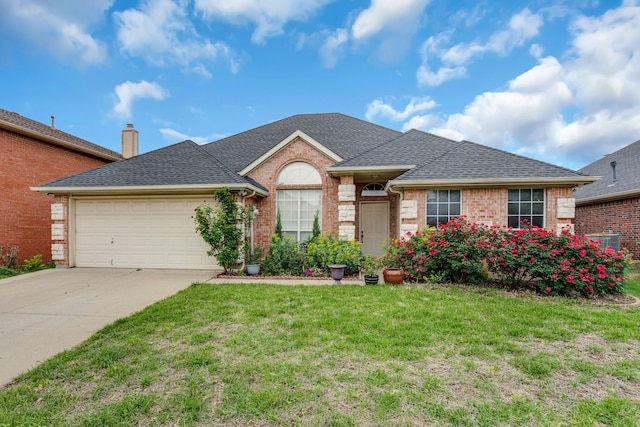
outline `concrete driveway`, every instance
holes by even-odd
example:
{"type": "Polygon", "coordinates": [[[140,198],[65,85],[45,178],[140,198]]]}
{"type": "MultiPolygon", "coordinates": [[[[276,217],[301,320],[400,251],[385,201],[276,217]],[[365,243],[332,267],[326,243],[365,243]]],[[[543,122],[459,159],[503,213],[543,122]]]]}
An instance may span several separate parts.
{"type": "Polygon", "coordinates": [[[73,268],[69,269],[52,269],[7,279],[0,280],[0,386],[10,382],[13,378],[58,353],[79,344],[101,328],[119,319],[140,310],[153,303],[170,296],[196,282],[207,282],[213,277],[213,271],[183,270],[154,270],[73,268]]]}

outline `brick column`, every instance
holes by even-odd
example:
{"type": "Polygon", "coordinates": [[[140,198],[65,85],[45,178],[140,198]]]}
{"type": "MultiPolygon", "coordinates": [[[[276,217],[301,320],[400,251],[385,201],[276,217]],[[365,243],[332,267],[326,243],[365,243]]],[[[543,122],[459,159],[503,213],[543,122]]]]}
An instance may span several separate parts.
{"type": "Polygon", "coordinates": [[[417,219],[418,219],[418,200],[402,200],[400,208],[400,231],[402,235],[407,234],[405,233],[410,232],[415,233],[418,229],[417,219]]]}
{"type": "Polygon", "coordinates": [[[52,239],[51,251],[52,259],[57,267],[69,267],[68,228],[68,214],[69,200],[68,196],[60,195],[56,195],[54,203],[51,206],[51,218],[53,222],[51,226],[51,241],[52,239]]]}
{"type": "Polygon", "coordinates": [[[575,228],[573,222],[575,218],[575,198],[562,198],[557,198],[556,217],[559,220],[556,224],[556,234],[560,235],[563,230],[568,230],[571,234],[575,233],[575,228]]]}
{"type": "Polygon", "coordinates": [[[338,212],[339,234],[339,238],[350,241],[355,240],[356,224],[356,208],[355,204],[356,200],[356,185],[355,187],[353,176],[341,176],[338,188],[338,212]]]}

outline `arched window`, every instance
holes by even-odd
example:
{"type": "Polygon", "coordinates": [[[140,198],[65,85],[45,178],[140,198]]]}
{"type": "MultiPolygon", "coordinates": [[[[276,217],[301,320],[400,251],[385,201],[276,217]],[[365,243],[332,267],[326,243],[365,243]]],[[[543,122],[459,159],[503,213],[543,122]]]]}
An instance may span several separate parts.
{"type": "Polygon", "coordinates": [[[361,195],[364,196],[386,196],[388,195],[386,191],[385,192],[384,187],[382,184],[376,183],[370,183],[365,186],[362,191],[361,195]]]}
{"type": "Polygon", "coordinates": [[[314,184],[321,185],[322,181],[321,177],[317,170],[310,164],[303,162],[294,162],[284,167],[278,176],[277,183],[279,185],[305,185],[314,184]]]}
{"type": "Polygon", "coordinates": [[[319,222],[321,219],[322,179],[318,171],[310,164],[303,162],[295,162],[284,167],[277,177],[277,185],[287,187],[277,190],[277,209],[280,213],[283,233],[291,236],[298,241],[307,240],[311,235],[315,216],[318,215],[319,222]],[[304,187],[298,189],[294,186],[304,187]],[[309,188],[314,186],[319,188],[309,188]]]}

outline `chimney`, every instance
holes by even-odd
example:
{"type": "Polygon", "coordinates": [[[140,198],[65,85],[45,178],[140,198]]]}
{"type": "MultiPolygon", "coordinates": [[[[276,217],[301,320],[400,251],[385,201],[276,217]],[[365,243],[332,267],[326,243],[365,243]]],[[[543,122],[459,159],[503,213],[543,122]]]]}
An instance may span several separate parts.
{"type": "Polygon", "coordinates": [[[610,165],[612,169],[612,181],[615,183],[617,180],[616,167],[617,163],[616,161],[612,161],[611,163],[610,161],[610,165]]]}
{"type": "Polygon", "coordinates": [[[55,116],[52,115],[51,118],[51,128],[54,129],[55,129],[55,116]]]}
{"type": "Polygon", "coordinates": [[[133,124],[127,124],[127,129],[122,131],[122,156],[126,159],[139,155],[139,138],[138,131],[134,129],[133,124]]]}

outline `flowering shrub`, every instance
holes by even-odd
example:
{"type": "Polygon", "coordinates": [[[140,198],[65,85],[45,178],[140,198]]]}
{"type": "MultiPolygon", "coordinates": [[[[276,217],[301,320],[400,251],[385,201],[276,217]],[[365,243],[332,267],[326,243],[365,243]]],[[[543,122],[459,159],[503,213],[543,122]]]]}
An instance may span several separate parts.
{"type": "Polygon", "coordinates": [[[390,241],[382,260],[384,266],[402,268],[405,272],[405,280],[409,282],[427,282],[436,280],[463,283],[488,281],[488,272],[492,278],[503,285],[512,286],[532,285],[543,294],[577,297],[622,293],[625,283],[624,272],[630,261],[624,251],[614,251],[611,247],[601,248],[599,242],[565,232],[558,236],[548,230],[524,224],[521,229],[498,227],[486,227],[467,222],[464,218],[456,218],[437,229],[426,228],[390,241]]]}
{"type": "Polygon", "coordinates": [[[629,261],[627,255],[622,251],[615,251],[611,247],[601,248],[599,242],[591,240],[583,236],[573,235],[565,231],[558,236],[551,232],[537,227],[524,227],[518,230],[490,230],[491,252],[487,259],[488,268],[500,282],[509,285],[516,285],[526,281],[534,284],[541,293],[574,297],[590,297],[598,295],[623,293],[625,280],[624,273],[629,261]]]}
{"type": "Polygon", "coordinates": [[[486,237],[484,228],[472,223],[467,222],[464,218],[456,218],[436,229],[427,228],[390,241],[383,257],[383,264],[388,267],[401,267],[405,272],[405,280],[410,282],[421,281],[429,281],[435,278],[441,281],[448,281],[457,283],[470,282],[477,282],[486,280],[484,265],[487,249],[486,237]]]}

